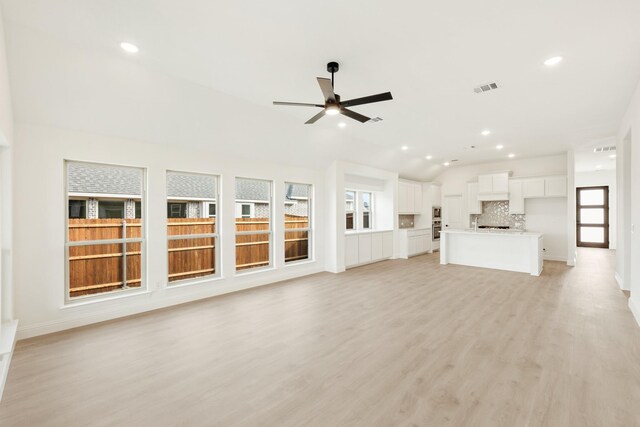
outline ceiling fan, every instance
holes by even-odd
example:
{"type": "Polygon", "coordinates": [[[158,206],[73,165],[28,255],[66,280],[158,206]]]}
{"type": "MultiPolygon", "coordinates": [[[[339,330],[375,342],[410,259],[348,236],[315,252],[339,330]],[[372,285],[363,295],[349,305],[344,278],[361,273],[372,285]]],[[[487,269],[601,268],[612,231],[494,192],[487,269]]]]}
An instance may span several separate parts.
{"type": "Polygon", "coordinates": [[[393,99],[391,93],[387,92],[355,99],[341,101],[340,95],[334,93],[334,75],[339,69],[339,63],[330,61],[327,65],[327,71],[331,73],[331,79],[318,77],[317,78],[320,88],[324,96],[324,104],[285,102],[274,101],[273,105],[316,107],[324,109],[304,123],[307,124],[312,124],[325,115],[334,115],[341,114],[363,123],[368,122],[370,118],[346,108],[354,106],[390,100],[393,99]]]}

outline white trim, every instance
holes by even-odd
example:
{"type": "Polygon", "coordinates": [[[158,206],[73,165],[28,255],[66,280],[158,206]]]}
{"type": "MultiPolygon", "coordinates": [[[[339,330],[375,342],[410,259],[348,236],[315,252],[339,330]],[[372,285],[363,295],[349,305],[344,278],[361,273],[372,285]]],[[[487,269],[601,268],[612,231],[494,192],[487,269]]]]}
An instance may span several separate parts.
{"type": "Polygon", "coordinates": [[[8,321],[0,325],[0,400],[1,400],[6,382],[14,349],[15,349],[16,335],[18,323],[18,320],[8,321]]]}
{"type": "Polygon", "coordinates": [[[631,289],[626,288],[622,279],[618,273],[619,272],[615,272],[614,277],[620,289],[623,290],[629,291],[631,289]]]}
{"type": "Polygon", "coordinates": [[[105,193],[82,193],[68,192],[69,197],[83,197],[97,199],[120,199],[124,200],[135,199],[141,199],[142,195],[119,194],[105,193]]]}
{"type": "Polygon", "coordinates": [[[633,297],[631,297],[628,304],[631,311],[635,319],[638,324],[639,327],[640,325],[640,307],[633,297]]]}
{"type": "Polygon", "coordinates": [[[214,202],[218,199],[214,198],[205,198],[191,197],[167,196],[167,201],[170,202],[214,202]]]}

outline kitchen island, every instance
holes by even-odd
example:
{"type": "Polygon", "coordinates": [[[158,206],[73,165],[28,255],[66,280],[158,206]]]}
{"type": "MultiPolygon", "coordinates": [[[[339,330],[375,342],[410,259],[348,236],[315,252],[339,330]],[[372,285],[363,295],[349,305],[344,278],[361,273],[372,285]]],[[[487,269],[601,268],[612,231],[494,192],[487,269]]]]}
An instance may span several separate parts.
{"type": "Polygon", "coordinates": [[[519,231],[504,231],[500,230],[478,231],[472,230],[443,230],[441,233],[440,264],[455,264],[512,271],[529,273],[534,276],[539,276],[543,268],[543,235],[538,233],[519,231]]]}

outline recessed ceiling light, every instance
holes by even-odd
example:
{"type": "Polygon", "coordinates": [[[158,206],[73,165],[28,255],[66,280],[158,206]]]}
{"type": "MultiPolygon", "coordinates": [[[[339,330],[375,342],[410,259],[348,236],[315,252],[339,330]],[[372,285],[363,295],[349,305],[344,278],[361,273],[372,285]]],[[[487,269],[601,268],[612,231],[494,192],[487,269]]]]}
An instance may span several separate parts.
{"type": "Polygon", "coordinates": [[[509,154],[508,155],[509,158],[514,158],[515,156],[515,154],[511,153],[509,154]]]}
{"type": "Polygon", "coordinates": [[[602,165],[596,165],[595,169],[597,170],[601,170],[602,169],[602,165]]]}
{"type": "Polygon", "coordinates": [[[405,145],[404,145],[400,148],[404,151],[405,151],[409,149],[409,147],[405,145]]]}
{"type": "Polygon", "coordinates": [[[563,59],[561,56],[554,56],[556,57],[552,57],[544,61],[544,65],[548,66],[549,67],[554,66],[560,63],[563,59]]]}
{"type": "Polygon", "coordinates": [[[444,166],[448,166],[451,164],[448,162],[443,163],[444,166]]]}
{"type": "Polygon", "coordinates": [[[431,155],[427,155],[425,158],[428,160],[431,160],[432,158],[432,156],[431,155]]]}
{"type": "Polygon", "coordinates": [[[139,50],[139,48],[135,45],[131,43],[127,42],[122,42],[121,44],[120,42],[120,47],[124,50],[129,53],[137,53],[139,50]]]}
{"type": "Polygon", "coordinates": [[[339,124],[338,122],[338,127],[342,128],[346,127],[346,123],[344,122],[340,122],[339,124]]]}
{"type": "Polygon", "coordinates": [[[487,136],[491,134],[491,131],[487,129],[485,130],[484,130],[480,133],[484,136],[487,136]]]}
{"type": "Polygon", "coordinates": [[[609,155],[610,160],[611,159],[615,159],[616,158],[616,154],[613,154],[609,155]]]}
{"type": "Polygon", "coordinates": [[[499,145],[496,145],[496,149],[499,150],[503,149],[505,147],[501,144],[497,144],[499,145]]]}

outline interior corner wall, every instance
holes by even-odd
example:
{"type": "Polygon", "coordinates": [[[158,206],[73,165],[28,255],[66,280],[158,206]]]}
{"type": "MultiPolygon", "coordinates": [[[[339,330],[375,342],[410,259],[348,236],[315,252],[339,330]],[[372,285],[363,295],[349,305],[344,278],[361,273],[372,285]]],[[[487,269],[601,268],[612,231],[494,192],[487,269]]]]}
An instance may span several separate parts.
{"type": "Polygon", "coordinates": [[[571,150],[567,152],[567,181],[566,230],[567,238],[566,243],[567,247],[566,256],[566,263],[570,266],[575,266],[577,257],[576,226],[576,213],[575,170],[575,153],[571,150]]]}
{"type": "Polygon", "coordinates": [[[325,217],[322,207],[326,205],[323,171],[221,155],[215,152],[155,144],[57,128],[19,123],[15,123],[14,177],[14,192],[15,206],[20,208],[20,215],[14,217],[14,271],[15,291],[15,315],[20,319],[18,337],[25,338],[249,288],[324,271],[325,239],[325,217]],[[146,169],[145,215],[144,226],[146,237],[146,264],[145,271],[147,291],[133,294],[105,295],[105,300],[65,305],[65,218],[66,192],[64,184],[64,160],[73,160],[139,167],[146,169]],[[307,262],[284,264],[284,255],[273,251],[274,268],[258,272],[235,274],[235,225],[234,216],[236,176],[269,180],[274,183],[273,231],[276,250],[282,249],[277,240],[284,240],[284,182],[306,183],[314,185],[313,224],[318,233],[312,232],[315,258],[307,262]],[[166,170],[213,174],[221,176],[220,211],[221,258],[220,263],[222,277],[181,286],[167,286],[166,170]],[[46,210],[41,209],[36,206],[46,206],[46,210]]]}
{"type": "MultiPolygon", "coordinates": [[[[618,250],[623,249],[622,258],[630,259],[628,287],[624,284],[630,291],[629,305],[636,319],[640,325],[640,262],[637,262],[640,258],[640,81],[633,95],[629,106],[625,114],[617,135],[617,144],[626,148],[622,153],[618,153],[617,166],[628,164],[629,176],[628,182],[619,182],[618,186],[623,188],[624,194],[629,194],[630,203],[629,224],[625,223],[618,236],[618,250]],[[625,141],[629,142],[625,147],[625,141]]],[[[624,212],[624,206],[620,204],[625,202],[625,197],[618,197],[618,209],[624,212]]],[[[620,176],[624,178],[624,173],[620,176]]]]}
{"type": "Polygon", "coordinates": [[[618,247],[616,253],[616,280],[622,290],[630,290],[631,248],[630,230],[631,218],[631,135],[630,131],[621,140],[617,141],[616,173],[617,203],[617,234],[616,238],[618,247]]]}
{"type": "Polygon", "coordinates": [[[0,11],[0,245],[1,249],[0,260],[0,322],[5,322],[13,319],[12,270],[12,212],[13,208],[12,197],[12,166],[14,140],[13,135],[13,117],[9,77],[4,32],[4,23],[1,8],[0,11]]]}

